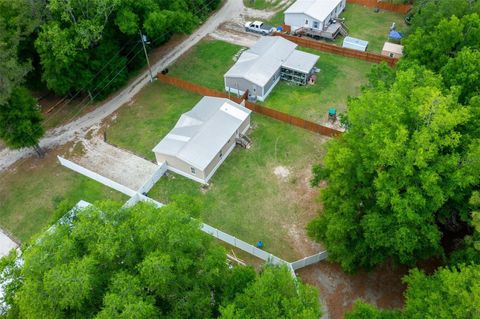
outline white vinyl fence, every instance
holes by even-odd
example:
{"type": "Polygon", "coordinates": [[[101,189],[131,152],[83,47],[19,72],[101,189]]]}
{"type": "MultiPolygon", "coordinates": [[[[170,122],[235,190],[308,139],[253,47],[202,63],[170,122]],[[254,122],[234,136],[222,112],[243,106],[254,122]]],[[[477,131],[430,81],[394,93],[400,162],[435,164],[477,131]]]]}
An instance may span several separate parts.
{"type": "Polygon", "coordinates": [[[62,157],[57,156],[58,160],[62,165],[75,171],[96,181],[101,183],[122,193],[130,197],[134,196],[137,192],[127,187],[109,179],[97,173],[85,168],[62,157]]]}
{"type": "Polygon", "coordinates": [[[291,267],[295,270],[314,264],[326,259],[328,256],[328,251],[324,251],[319,253],[302,259],[291,263],[291,267]]]}
{"type": "MultiPolygon", "coordinates": [[[[290,270],[293,276],[295,276],[295,270],[317,263],[327,258],[327,250],[291,263],[275,256],[244,241],[206,224],[201,224],[201,230],[226,243],[269,263],[276,265],[285,264],[290,270]]],[[[158,207],[164,206],[163,204],[142,194],[149,191],[154,185],[164,174],[168,167],[164,162],[145,184],[137,191],[132,190],[125,186],[120,184],[59,156],[57,156],[62,165],[75,171],[83,175],[91,178],[130,197],[123,207],[129,207],[134,205],[140,201],[148,202],[158,207]]],[[[83,200],[79,205],[82,206],[86,204],[83,200]]]]}
{"type": "Polygon", "coordinates": [[[153,186],[157,183],[160,178],[164,175],[167,170],[167,166],[166,162],[163,162],[162,164],[158,166],[158,168],[154,174],[147,180],[143,186],[141,186],[137,192],[141,194],[148,193],[153,186]]]}
{"type": "Polygon", "coordinates": [[[203,231],[224,242],[244,251],[258,258],[275,265],[282,264],[287,264],[289,263],[269,253],[230,235],[215,228],[206,224],[202,224],[201,229],[203,231]]]}

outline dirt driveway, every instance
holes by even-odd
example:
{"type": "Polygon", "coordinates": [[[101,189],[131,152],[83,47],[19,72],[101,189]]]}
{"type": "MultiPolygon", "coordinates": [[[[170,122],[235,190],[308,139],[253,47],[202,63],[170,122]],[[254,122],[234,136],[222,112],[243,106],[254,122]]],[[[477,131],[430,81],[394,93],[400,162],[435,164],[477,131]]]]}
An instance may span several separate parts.
{"type": "Polygon", "coordinates": [[[135,191],[139,190],[154,173],[158,170],[159,166],[134,154],[106,143],[97,136],[89,140],[83,139],[75,146],[81,148],[81,155],[75,155],[69,159],[86,168],[129,188],[135,191]]]}

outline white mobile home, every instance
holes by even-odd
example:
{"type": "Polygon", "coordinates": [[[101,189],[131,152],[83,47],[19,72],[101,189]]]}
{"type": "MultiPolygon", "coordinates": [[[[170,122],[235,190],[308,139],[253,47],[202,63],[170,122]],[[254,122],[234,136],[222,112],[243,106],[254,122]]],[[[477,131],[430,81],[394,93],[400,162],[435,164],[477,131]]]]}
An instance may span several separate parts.
{"type": "Polygon", "coordinates": [[[290,6],[285,12],[284,21],[285,24],[290,26],[292,31],[302,28],[306,28],[319,30],[323,30],[327,29],[333,19],[337,18],[345,8],[346,4],[346,0],[298,0],[290,6]]]}
{"type": "Polygon", "coordinates": [[[315,69],[314,68],[319,57],[312,54],[296,50],[296,44],[276,35],[275,37],[262,37],[254,46],[242,53],[237,61],[224,75],[225,90],[235,94],[243,95],[248,90],[250,94],[262,101],[265,99],[280,79],[293,82],[297,84],[303,85],[307,84],[308,79],[315,69]]]}
{"type": "Polygon", "coordinates": [[[191,110],[181,115],[175,126],[153,149],[158,164],[167,163],[167,169],[198,182],[206,184],[234,148],[236,144],[236,139],[246,133],[250,126],[250,110],[228,99],[213,97],[203,97],[191,110]]]}

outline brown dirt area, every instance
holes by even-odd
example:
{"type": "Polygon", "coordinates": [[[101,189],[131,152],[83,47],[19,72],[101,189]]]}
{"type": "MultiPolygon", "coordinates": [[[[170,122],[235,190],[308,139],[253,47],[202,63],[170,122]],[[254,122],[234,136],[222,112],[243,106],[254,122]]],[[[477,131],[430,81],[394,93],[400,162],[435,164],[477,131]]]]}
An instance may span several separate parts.
{"type": "Polygon", "coordinates": [[[337,319],[344,318],[345,313],[351,309],[355,300],[360,299],[376,305],[381,308],[398,308],[402,307],[404,302],[403,293],[406,287],[401,281],[402,277],[407,274],[407,267],[393,267],[392,265],[386,264],[369,273],[363,272],[353,275],[345,274],[337,264],[326,262],[322,262],[317,264],[298,270],[297,275],[306,283],[316,286],[320,291],[321,298],[324,304],[324,313],[328,313],[322,318],[337,319]]]}

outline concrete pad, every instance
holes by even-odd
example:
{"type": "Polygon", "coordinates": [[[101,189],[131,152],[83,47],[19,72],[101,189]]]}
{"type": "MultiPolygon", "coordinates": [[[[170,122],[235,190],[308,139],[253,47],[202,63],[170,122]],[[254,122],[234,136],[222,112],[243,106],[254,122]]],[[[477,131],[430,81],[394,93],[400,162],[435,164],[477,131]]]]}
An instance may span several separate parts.
{"type": "Polygon", "coordinates": [[[157,171],[159,166],[130,152],[115,147],[97,138],[93,138],[95,139],[82,141],[85,151],[83,155],[71,160],[76,163],[90,170],[129,188],[135,191],[139,190],[151,177],[157,171]]]}
{"type": "Polygon", "coordinates": [[[15,242],[1,230],[0,231],[0,258],[5,256],[8,255],[11,250],[14,249],[18,248],[18,246],[16,242],[15,242]]]}

